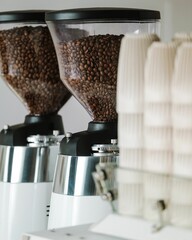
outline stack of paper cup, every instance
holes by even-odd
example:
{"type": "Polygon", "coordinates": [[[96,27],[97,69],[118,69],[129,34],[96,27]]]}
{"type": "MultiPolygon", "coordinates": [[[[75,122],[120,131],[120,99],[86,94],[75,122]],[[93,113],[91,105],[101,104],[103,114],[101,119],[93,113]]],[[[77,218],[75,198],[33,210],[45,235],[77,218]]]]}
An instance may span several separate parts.
{"type": "Polygon", "coordinates": [[[188,42],[186,42],[181,44],[178,48],[177,55],[175,61],[175,69],[173,77],[172,92],[172,102],[176,104],[182,105],[191,104],[192,102],[192,90],[191,92],[192,86],[192,82],[191,78],[192,74],[191,60],[192,56],[192,43],[188,42]]]}
{"type": "Polygon", "coordinates": [[[172,42],[170,43],[158,42],[154,42],[149,49],[146,61],[145,68],[145,82],[144,89],[145,103],[170,103],[171,101],[171,94],[170,96],[171,90],[171,82],[173,71],[174,65],[174,61],[177,48],[177,44],[172,42]]]}
{"type": "Polygon", "coordinates": [[[173,150],[174,154],[173,165],[173,174],[182,176],[192,178],[192,174],[188,174],[190,165],[192,160],[192,99],[192,77],[191,79],[192,73],[192,66],[191,68],[192,60],[192,43],[187,42],[180,45],[178,49],[177,54],[175,61],[175,70],[173,75],[172,88],[172,111],[173,133],[173,150]],[[183,168],[181,166],[183,161],[183,168]]]}
{"type": "Polygon", "coordinates": [[[118,168],[116,173],[117,173],[116,177],[118,184],[118,197],[119,195],[118,204],[118,213],[122,215],[138,216],[142,216],[143,210],[143,174],[140,172],[124,169],[122,169],[118,168]]]}
{"type": "MultiPolygon", "coordinates": [[[[139,149],[143,148],[143,113],[132,113],[127,114],[123,113],[119,113],[118,116],[118,124],[119,128],[118,135],[118,142],[120,147],[124,148],[135,149],[139,149]]],[[[120,164],[122,167],[122,163],[120,158],[120,164]]]]}
{"type": "MultiPolygon", "coordinates": [[[[159,41],[158,35],[153,34],[127,34],[122,38],[119,58],[117,82],[117,101],[118,123],[118,142],[120,153],[119,167],[126,168],[141,169],[143,164],[143,99],[144,77],[144,68],[148,47],[155,41],[159,41]]],[[[122,178],[119,178],[118,205],[118,211],[122,214],[130,214],[140,216],[142,216],[141,199],[143,199],[142,182],[138,176],[127,178],[126,182],[122,182],[122,178]]]]}
{"type": "MultiPolygon", "coordinates": [[[[144,144],[145,148],[144,163],[143,167],[146,171],[163,174],[171,174],[172,170],[172,131],[171,108],[171,84],[174,67],[174,62],[177,48],[177,44],[173,42],[169,43],[155,42],[149,47],[145,68],[144,100],[144,144]]],[[[144,182],[145,186],[144,196],[145,202],[144,213],[144,217],[148,219],[155,220],[158,218],[157,212],[152,203],[156,202],[159,200],[163,200],[167,203],[169,199],[170,190],[168,187],[167,179],[153,173],[150,177],[145,178],[144,182]]],[[[165,210],[165,220],[167,221],[168,214],[165,210]]]]}
{"type": "Polygon", "coordinates": [[[159,41],[158,35],[153,34],[126,34],[123,38],[121,42],[118,67],[117,86],[117,113],[143,113],[143,98],[144,76],[144,66],[148,48],[154,41],[159,41]]]}
{"type": "MultiPolygon", "coordinates": [[[[192,66],[192,42],[183,42],[178,48],[178,49],[175,61],[175,68],[173,76],[172,87],[172,100],[173,104],[172,109],[173,133],[173,175],[178,176],[183,178],[187,178],[192,180],[192,137],[192,66]]],[[[192,185],[190,182],[184,181],[179,185],[178,181],[174,181],[173,186],[171,198],[171,223],[179,225],[192,226],[192,219],[191,214],[187,214],[192,210],[192,189],[191,191],[192,185]],[[182,200],[180,199],[182,194],[182,200]]]]}
{"type": "MultiPolygon", "coordinates": [[[[123,38],[121,43],[118,68],[117,85],[117,101],[118,123],[118,143],[120,148],[129,149],[143,149],[143,108],[144,71],[145,62],[148,48],[154,41],[159,41],[158,35],[153,34],[126,34],[123,38]]],[[[122,159],[120,157],[120,163],[119,163],[121,167],[132,167],[122,159]]]]}

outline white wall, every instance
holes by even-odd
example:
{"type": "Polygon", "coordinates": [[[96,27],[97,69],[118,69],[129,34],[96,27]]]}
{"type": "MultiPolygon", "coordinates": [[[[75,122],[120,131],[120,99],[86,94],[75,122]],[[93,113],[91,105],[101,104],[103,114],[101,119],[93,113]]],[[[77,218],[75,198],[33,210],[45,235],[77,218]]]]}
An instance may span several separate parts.
{"type": "MultiPolygon", "coordinates": [[[[178,31],[192,31],[192,16],[191,12],[192,6],[192,1],[188,0],[118,0],[0,0],[0,11],[6,11],[28,9],[43,9],[52,10],[83,7],[100,7],[105,6],[139,8],[144,8],[160,10],[162,18],[161,23],[161,38],[166,41],[170,40],[173,34],[178,31]]],[[[28,114],[24,106],[10,90],[0,78],[0,130],[6,124],[12,125],[14,124],[23,122],[25,115],[28,114]]],[[[72,97],[59,112],[63,117],[64,125],[66,131],[76,132],[87,128],[87,124],[91,119],[87,113],[79,103],[72,97]]]]}

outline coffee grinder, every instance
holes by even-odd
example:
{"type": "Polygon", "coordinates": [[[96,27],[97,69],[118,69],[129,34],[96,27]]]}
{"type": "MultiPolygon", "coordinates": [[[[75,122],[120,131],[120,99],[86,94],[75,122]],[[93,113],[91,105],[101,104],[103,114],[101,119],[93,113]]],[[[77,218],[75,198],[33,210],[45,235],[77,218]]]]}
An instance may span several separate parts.
{"type": "Polygon", "coordinates": [[[29,113],[25,118],[23,123],[10,126],[6,124],[0,133],[0,239],[7,240],[19,240],[23,232],[32,231],[46,230],[48,221],[53,178],[56,158],[59,150],[59,143],[64,134],[64,129],[62,119],[58,112],[71,95],[60,79],[57,59],[53,43],[47,26],[44,20],[45,15],[45,11],[13,11],[13,12],[0,12],[0,70],[1,78],[5,81],[8,86],[19,98],[26,107],[29,113]]]}
{"type": "Polygon", "coordinates": [[[118,8],[84,8],[47,12],[45,18],[54,43],[59,64],[60,76],[63,82],[73,95],[82,105],[90,115],[92,119],[88,124],[87,130],[73,134],[67,133],[60,143],[60,152],[58,156],[54,180],[48,228],[57,228],[77,225],[91,223],[98,221],[112,210],[110,205],[102,199],[97,193],[91,173],[95,171],[95,165],[110,162],[118,163],[117,126],[116,99],[116,91],[118,59],[121,40],[125,33],[157,32],[158,22],[160,15],[158,11],[118,8]]]}

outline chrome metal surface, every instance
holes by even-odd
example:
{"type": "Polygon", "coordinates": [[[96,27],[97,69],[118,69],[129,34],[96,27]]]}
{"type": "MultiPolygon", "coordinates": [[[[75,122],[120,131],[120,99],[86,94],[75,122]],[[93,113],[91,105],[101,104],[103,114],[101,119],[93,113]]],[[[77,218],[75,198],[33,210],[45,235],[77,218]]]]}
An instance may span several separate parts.
{"type": "Polygon", "coordinates": [[[16,147],[8,146],[0,146],[0,181],[3,182],[19,183],[24,182],[48,182],[53,181],[54,172],[58,151],[59,153],[59,145],[32,147],[28,147],[14,146],[16,147]]]}
{"type": "Polygon", "coordinates": [[[118,155],[114,155],[107,156],[72,156],[58,155],[54,177],[54,181],[53,192],[60,194],[78,196],[83,196],[96,195],[96,189],[92,174],[96,170],[95,168],[98,163],[109,162],[118,162],[118,155]]]}
{"type": "Polygon", "coordinates": [[[113,155],[113,151],[114,152],[118,153],[119,151],[119,149],[117,145],[115,144],[95,144],[92,146],[92,150],[97,152],[112,153],[113,155]]]}
{"type": "Polygon", "coordinates": [[[64,135],[57,135],[57,133],[55,132],[56,135],[35,135],[29,136],[27,139],[29,147],[30,146],[47,146],[59,144],[62,139],[63,139],[64,135]]]}

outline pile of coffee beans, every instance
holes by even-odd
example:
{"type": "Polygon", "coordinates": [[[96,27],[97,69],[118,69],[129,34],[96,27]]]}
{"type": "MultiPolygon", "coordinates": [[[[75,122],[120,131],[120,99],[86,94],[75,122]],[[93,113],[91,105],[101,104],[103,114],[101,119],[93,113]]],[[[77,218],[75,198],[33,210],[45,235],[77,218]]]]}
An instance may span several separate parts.
{"type": "Polygon", "coordinates": [[[7,83],[8,85],[25,104],[31,114],[36,115],[43,115],[56,112],[62,107],[69,98],[72,95],[64,85],[60,78],[58,64],[54,46],[47,26],[22,26],[0,31],[0,73],[2,77],[7,83]]]}
{"type": "Polygon", "coordinates": [[[65,42],[60,42],[58,46],[59,57],[62,64],[61,79],[88,112],[94,121],[105,122],[114,121],[117,119],[116,104],[116,94],[117,74],[118,60],[121,40],[124,35],[113,35],[107,34],[105,35],[98,35],[85,37],[77,40],[73,40],[65,42]]]}

